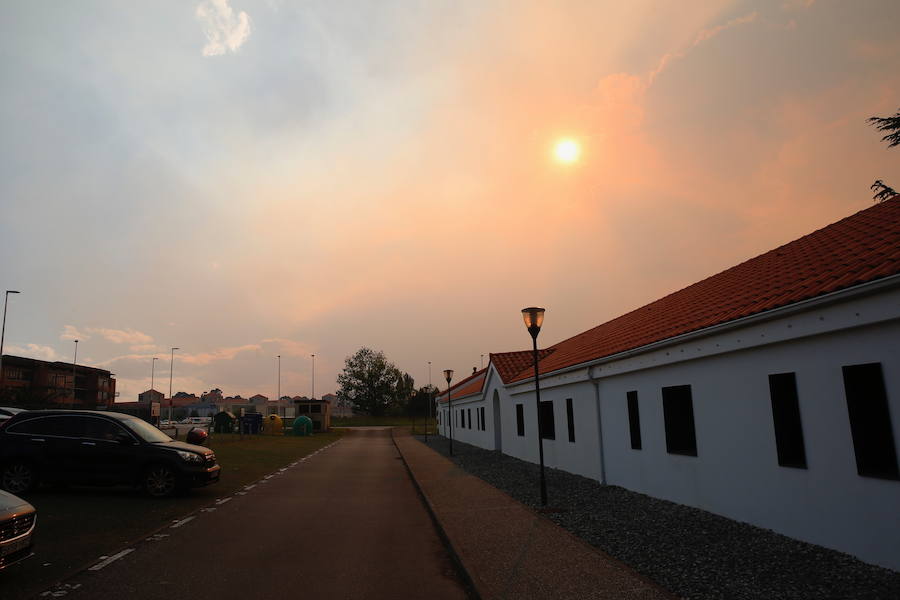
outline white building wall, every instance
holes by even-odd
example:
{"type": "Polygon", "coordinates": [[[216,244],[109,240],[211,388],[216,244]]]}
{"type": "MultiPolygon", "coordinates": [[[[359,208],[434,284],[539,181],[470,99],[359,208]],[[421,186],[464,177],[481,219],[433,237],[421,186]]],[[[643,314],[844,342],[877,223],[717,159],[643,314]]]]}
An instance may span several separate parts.
{"type": "MultiPolygon", "coordinates": [[[[589,371],[599,383],[604,457],[595,444],[596,463],[589,445],[577,451],[565,447],[565,397],[574,397],[577,407],[587,413],[594,393],[586,368],[542,379],[542,399],[554,400],[557,440],[545,444],[545,464],[601,480],[604,469],[607,483],[706,510],[859,556],[863,560],[900,570],[900,481],[863,477],[857,473],[841,366],[874,362],[882,364],[895,443],[900,447],[900,293],[893,291],[830,305],[816,306],[765,322],[754,322],[596,366],[589,371]],[[778,466],[768,374],[795,372],[808,469],[778,466]],[[698,457],[667,454],[661,387],[691,384],[698,457]],[[639,396],[642,450],[631,450],[626,393],[635,389],[639,396]]],[[[537,463],[536,420],[532,381],[511,387],[511,406],[504,416],[504,429],[515,436],[515,403],[525,403],[526,438],[504,438],[504,452],[537,463]]],[[[599,441],[596,418],[580,419],[576,439],[599,441]]]]}

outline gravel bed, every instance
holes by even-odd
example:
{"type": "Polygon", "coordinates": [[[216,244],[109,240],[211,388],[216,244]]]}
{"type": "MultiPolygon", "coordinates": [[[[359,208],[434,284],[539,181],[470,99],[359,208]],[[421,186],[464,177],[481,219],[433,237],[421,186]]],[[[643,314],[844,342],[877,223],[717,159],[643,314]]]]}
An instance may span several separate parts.
{"type": "MultiPolygon", "coordinates": [[[[697,509],[658,499],[555,469],[546,469],[549,507],[561,510],[545,515],[582,539],[622,561],[677,595],[692,600],[794,599],[813,600],[892,600],[900,599],[900,573],[867,564],[846,554],[789,538],[773,532],[697,509]]],[[[453,461],[463,469],[536,510],[539,505],[539,466],[497,452],[454,441],[453,461]]],[[[428,446],[448,457],[449,443],[446,438],[428,436],[428,446]]]]}

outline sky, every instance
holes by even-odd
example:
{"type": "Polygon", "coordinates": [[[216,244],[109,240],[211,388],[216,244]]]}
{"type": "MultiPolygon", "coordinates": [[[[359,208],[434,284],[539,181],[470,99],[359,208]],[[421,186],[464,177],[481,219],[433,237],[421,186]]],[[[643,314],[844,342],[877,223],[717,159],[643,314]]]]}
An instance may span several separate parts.
{"type": "Polygon", "coordinates": [[[894,0],[658,1],[544,0],[227,0],[131,2],[4,2],[0,22],[0,290],[20,290],[9,298],[4,353],[71,362],[78,338],[78,362],[111,370],[124,402],[151,386],[167,393],[174,346],[173,391],[276,396],[280,353],[282,394],[311,395],[313,353],[317,396],[333,391],[345,358],[363,346],[379,349],[420,384],[442,384],[443,368],[465,376],[490,353],[531,348],[520,310],[533,304],[547,308],[540,345],[553,344],[871,205],[870,185],[877,177],[900,185],[900,149],[889,150],[865,118],[892,115],[900,106],[900,4],[894,0]],[[562,163],[553,158],[554,143],[568,136],[582,147],[578,162],[562,163]]]}

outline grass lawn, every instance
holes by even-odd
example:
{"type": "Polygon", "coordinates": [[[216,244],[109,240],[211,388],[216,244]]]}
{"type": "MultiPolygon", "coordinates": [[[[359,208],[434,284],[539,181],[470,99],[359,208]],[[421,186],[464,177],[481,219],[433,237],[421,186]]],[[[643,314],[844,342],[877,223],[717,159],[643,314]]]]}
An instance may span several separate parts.
{"type": "Polygon", "coordinates": [[[216,458],[222,469],[220,483],[215,486],[220,495],[237,489],[270,473],[339,439],[341,433],[319,433],[304,437],[288,435],[245,435],[242,440],[238,434],[212,434],[208,445],[216,454],[216,458]]]}

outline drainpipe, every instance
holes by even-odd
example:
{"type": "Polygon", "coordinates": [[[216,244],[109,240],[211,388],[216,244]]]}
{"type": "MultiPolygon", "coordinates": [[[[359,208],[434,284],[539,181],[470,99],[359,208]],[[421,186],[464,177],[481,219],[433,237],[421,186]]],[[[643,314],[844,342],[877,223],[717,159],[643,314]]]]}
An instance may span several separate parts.
{"type": "Polygon", "coordinates": [[[600,453],[600,484],[606,484],[605,451],[603,441],[602,419],[601,412],[601,401],[599,391],[599,378],[595,378],[593,374],[593,367],[588,367],[588,379],[593,384],[595,396],[598,431],[598,437],[600,453]]]}

